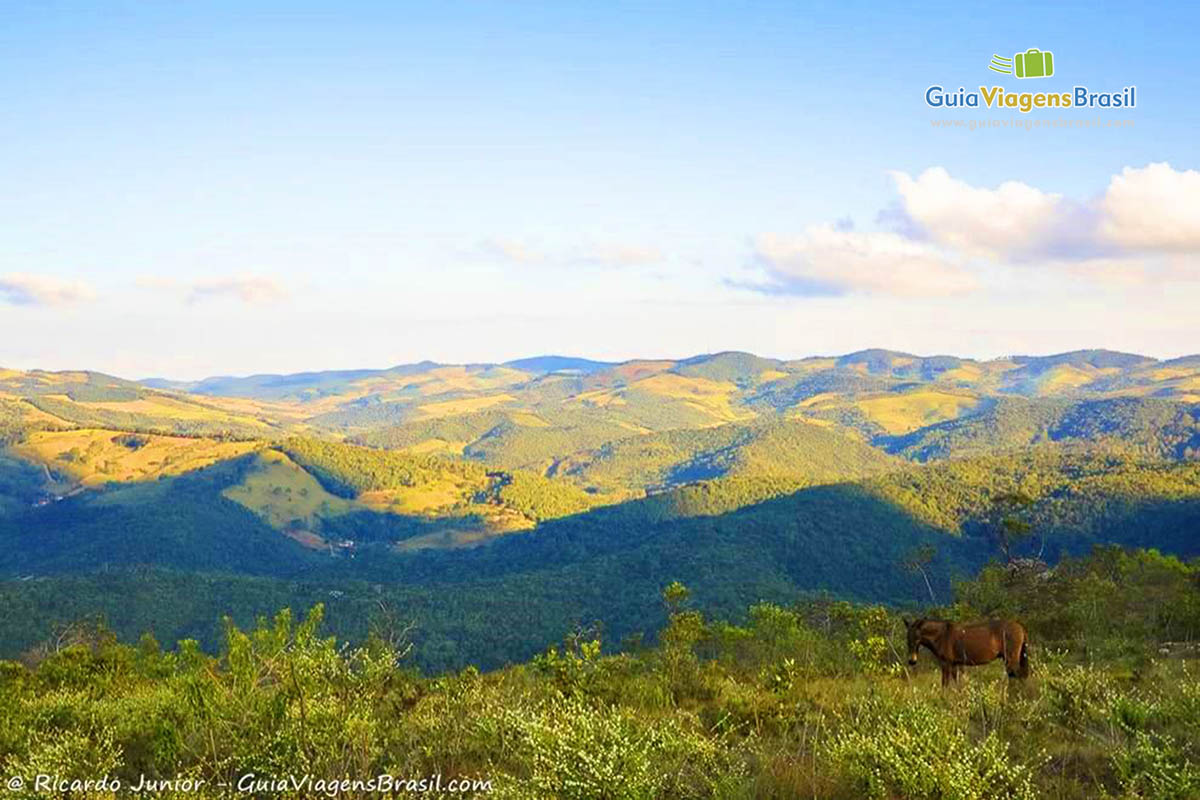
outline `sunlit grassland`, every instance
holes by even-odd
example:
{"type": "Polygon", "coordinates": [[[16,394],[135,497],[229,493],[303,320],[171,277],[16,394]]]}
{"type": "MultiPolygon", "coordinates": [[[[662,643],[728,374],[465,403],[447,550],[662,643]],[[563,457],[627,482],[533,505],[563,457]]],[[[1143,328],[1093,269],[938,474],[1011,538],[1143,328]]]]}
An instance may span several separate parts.
{"type": "Polygon", "coordinates": [[[970,393],[944,391],[932,388],[921,388],[903,392],[875,394],[849,398],[832,392],[817,394],[801,402],[798,406],[808,414],[836,413],[843,410],[857,412],[869,426],[891,435],[907,433],[929,425],[957,418],[969,413],[979,405],[980,397],[970,393]]]}
{"type": "Polygon", "coordinates": [[[734,383],[662,373],[633,382],[630,387],[653,395],[684,402],[693,409],[711,415],[715,424],[752,418],[754,414],[736,406],[735,399],[739,388],[734,383]]]}
{"type": "Polygon", "coordinates": [[[416,406],[416,411],[418,418],[436,418],[476,412],[515,402],[515,398],[509,394],[497,394],[446,400],[430,403],[426,403],[416,406]]]}
{"type": "Polygon", "coordinates": [[[1034,396],[1050,396],[1060,393],[1065,390],[1072,390],[1090,384],[1099,377],[1115,374],[1114,370],[1087,370],[1071,365],[1058,365],[1037,376],[1032,382],[1034,396]]]}
{"type": "Polygon", "coordinates": [[[163,476],[178,475],[248,453],[260,445],[250,442],[221,442],[212,439],[119,433],[111,430],[82,429],[66,431],[36,431],[11,449],[14,453],[36,464],[44,465],[61,478],[58,482],[61,488],[71,488],[75,486],[96,487],[112,481],[123,482],[153,480],[163,476]]]}
{"type": "Polygon", "coordinates": [[[223,495],[253,511],[277,529],[316,527],[318,518],[345,513],[354,507],[353,503],[327,492],[313,476],[290,460],[286,455],[274,450],[268,450],[258,454],[254,465],[247,473],[243,481],[224,490],[223,495]]]}

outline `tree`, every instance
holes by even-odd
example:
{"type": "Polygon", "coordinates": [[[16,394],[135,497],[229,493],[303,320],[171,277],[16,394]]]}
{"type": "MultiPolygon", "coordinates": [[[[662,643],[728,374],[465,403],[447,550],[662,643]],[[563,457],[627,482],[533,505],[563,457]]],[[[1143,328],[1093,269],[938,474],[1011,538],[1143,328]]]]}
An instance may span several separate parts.
{"type": "Polygon", "coordinates": [[[673,616],[682,612],[685,604],[690,597],[691,591],[679,581],[673,581],[662,590],[662,599],[667,608],[669,615],[673,616]]]}
{"type": "Polygon", "coordinates": [[[1033,528],[1028,519],[1028,515],[1034,503],[1034,498],[1020,491],[998,494],[992,499],[991,512],[986,522],[989,536],[995,546],[999,549],[1007,563],[1013,562],[1013,551],[1017,545],[1031,535],[1033,528]]]}
{"type": "Polygon", "coordinates": [[[417,627],[415,621],[401,616],[393,604],[383,599],[377,599],[376,609],[368,621],[369,637],[384,646],[390,654],[394,664],[397,665],[412,652],[413,644],[412,637],[417,627]]]}
{"type": "Polygon", "coordinates": [[[911,550],[902,564],[911,572],[919,573],[923,579],[932,604],[936,606],[937,602],[928,574],[928,569],[936,557],[936,547],[930,542],[911,550]]]}

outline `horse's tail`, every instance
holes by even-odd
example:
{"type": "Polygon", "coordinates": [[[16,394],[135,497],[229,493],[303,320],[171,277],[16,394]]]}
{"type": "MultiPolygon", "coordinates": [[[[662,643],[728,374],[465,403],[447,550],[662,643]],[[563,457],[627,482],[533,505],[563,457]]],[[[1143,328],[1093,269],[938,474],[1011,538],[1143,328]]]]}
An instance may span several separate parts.
{"type": "Polygon", "coordinates": [[[1028,642],[1026,640],[1022,642],[1019,658],[1019,666],[1017,676],[1022,679],[1028,678],[1030,674],[1030,667],[1028,655],[1028,642]]]}

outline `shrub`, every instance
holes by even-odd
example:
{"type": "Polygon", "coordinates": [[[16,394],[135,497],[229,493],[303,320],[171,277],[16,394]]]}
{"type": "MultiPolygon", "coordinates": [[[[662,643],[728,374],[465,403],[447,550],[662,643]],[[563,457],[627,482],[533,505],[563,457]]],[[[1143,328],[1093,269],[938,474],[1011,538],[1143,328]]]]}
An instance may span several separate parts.
{"type": "Polygon", "coordinates": [[[510,782],[499,796],[529,798],[555,797],[561,800],[593,800],[601,797],[616,800],[650,800],[661,797],[690,798],[713,797],[720,787],[741,778],[745,769],[713,739],[686,728],[677,716],[656,720],[640,719],[626,710],[610,707],[594,707],[575,700],[555,700],[531,714],[505,708],[504,720],[520,743],[520,771],[526,779],[510,782]]]}
{"type": "Polygon", "coordinates": [[[1129,746],[1123,748],[1112,757],[1113,768],[1124,790],[1131,795],[1149,800],[1190,800],[1200,795],[1200,769],[1186,757],[1181,747],[1169,736],[1137,732],[1129,746]]]}
{"type": "Polygon", "coordinates": [[[955,718],[931,702],[914,697],[898,703],[887,701],[877,694],[858,702],[840,720],[840,729],[826,747],[829,760],[856,793],[871,798],[903,797],[909,800],[987,800],[991,798],[1010,800],[1032,800],[1036,795],[1033,780],[1034,768],[1013,762],[1007,744],[993,731],[979,741],[971,741],[955,718]]]}

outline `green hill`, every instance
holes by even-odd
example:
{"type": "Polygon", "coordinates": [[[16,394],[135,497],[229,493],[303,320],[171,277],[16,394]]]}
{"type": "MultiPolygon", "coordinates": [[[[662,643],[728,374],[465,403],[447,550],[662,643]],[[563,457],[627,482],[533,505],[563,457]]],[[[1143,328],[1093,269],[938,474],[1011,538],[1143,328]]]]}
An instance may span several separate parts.
{"type": "Polygon", "coordinates": [[[734,424],[696,430],[680,430],[620,439],[595,450],[573,455],[557,463],[555,473],[598,491],[634,491],[641,488],[654,490],[728,475],[786,479],[798,486],[849,480],[899,467],[899,462],[855,438],[812,422],[771,418],[748,425],[734,424]]]}
{"type": "Polygon", "coordinates": [[[104,610],[132,624],[148,618],[146,583],[227,591],[226,598],[183,598],[169,612],[171,631],[195,630],[221,604],[241,621],[298,598],[354,597],[344,614],[331,607],[331,622],[349,634],[362,631],[354,613],[380,595],[409,609],[427,631],[419,649],[421,662],[435,669],[528,657],[572,625],[600,619],[618,637],[648,628],[643,610],[670,574],[702,589],[709,610],[733,614],[754,601],[817,591],[881,602],[909,602],[929,593],[924,580],[904,567],[921,548],[934,548],[925,567],[933,592],[948,597],[953,580],[998,556],[997,502],[1012,495],[1029,498],[1016,512],[1030,531],[1011,551],[1055,560],[1106,542],[1156,548],[1185,557],[1197,553],[1200,423],[1196,358],[1166,362],[1100,351],[983,361],[872,350],[846,356],[785,361],[729,352],[680,360],[575,363],[554,357],[500,365],[439,365],[219,380],[193,386],[151,387],[92,373],[0,372],[0,573],[11,601],[36,606],[64,586],[47,611],[12,624],[0,648],[25,644],[55,616],[104,610]]]}
{"type": "MultiPolygon", "coordinates": [[[[638,606],[652,601],[667,574],[702,589],[709,609],[729,614],[757,600],[823,591],[874,601],[914,601],[925,592],[923,582],[903,565],[919,547],[933,545],[934,557],[928,568],[933,589],[945,597],[955,576],[973,571],[997,553],[988,525],[994,498],[1019,490],[1032,498],[1026,516],[1034,532],[1015,552],[1053,559],[1103,543],[1158,547],[1185,557],[1200,554],[1194,532],[1200,524],[1200,465],[1155,463],[1050,449],[1019,456],[992,456],[908,469],[852,482],[797,488],[791,480],[730,476],[591,511],[537,494],[556,482],[515,480],[505,504],[549,509],[558,518],[544,519],[531,532],[497,537],[487,548],[394,550],[390,542],[439,535],[439,518],[366,511],[331,517],[331,531],[348,531],[362,539],[354,557],[302,548],[244,508],[220,497],[242,477],[232,466],[76,498],[6,518],[0,526],[0,574],[9,576],[6,592],[45,591],[44,577],[78,575],[77,594],[53,608],[75,612],[133,602],[141,595],[137,575],[86,577],[99,566],[140,566],[216,576],[229,587],[228,606],[244,620],[300,592],[310,599],[321,592],[353,593],[362,603],[379,591],[412,612],[428,636],[422,662],[434,668],[527,657],[576,622],[599,620],[617,637],[647,628],[638,606]]],[[[22,622],[24,643],[45,615],[22,622]]]]}
{"type": "Polygon", "coordinates": [[[1183,404],[1167,400],[1123,398],[1077,402],[1058,400],[1033,401],[1021,398],[1000,398],[988,403],[983,410],[972,415],[929,426],[882,443],[891,451],[919,461],[1015,449],[1045,442],[1071,443],[1124,452],[1152,458],[1185,459],[1200,456],[1200,404],[1183,404]]]}
{"type": "Polygon", "coordinates": [[[281,576],[295,574],[313,563],[302,547],[280,534],[243,507],[222,497],[220,491],[239,480],[248,462],[243,458],[181,477],[119,489],[112,492],[81,495],[0,517],[0,573],[11,576],[85,572],[104,567],[150,565],[200,571],[223,571],[281,576]]]}
{"type": "Polygon", "coordinates": [[[681,375],[704,378],[715,381],[732,382],[741,388],[745,388],[769,381],[780,376],[779,368],[781,364],[778,360],[762,358],[749,353],[737,352],[726,352],[717,354],[697,356],[680,361],[672,370],[681,375]]]}

